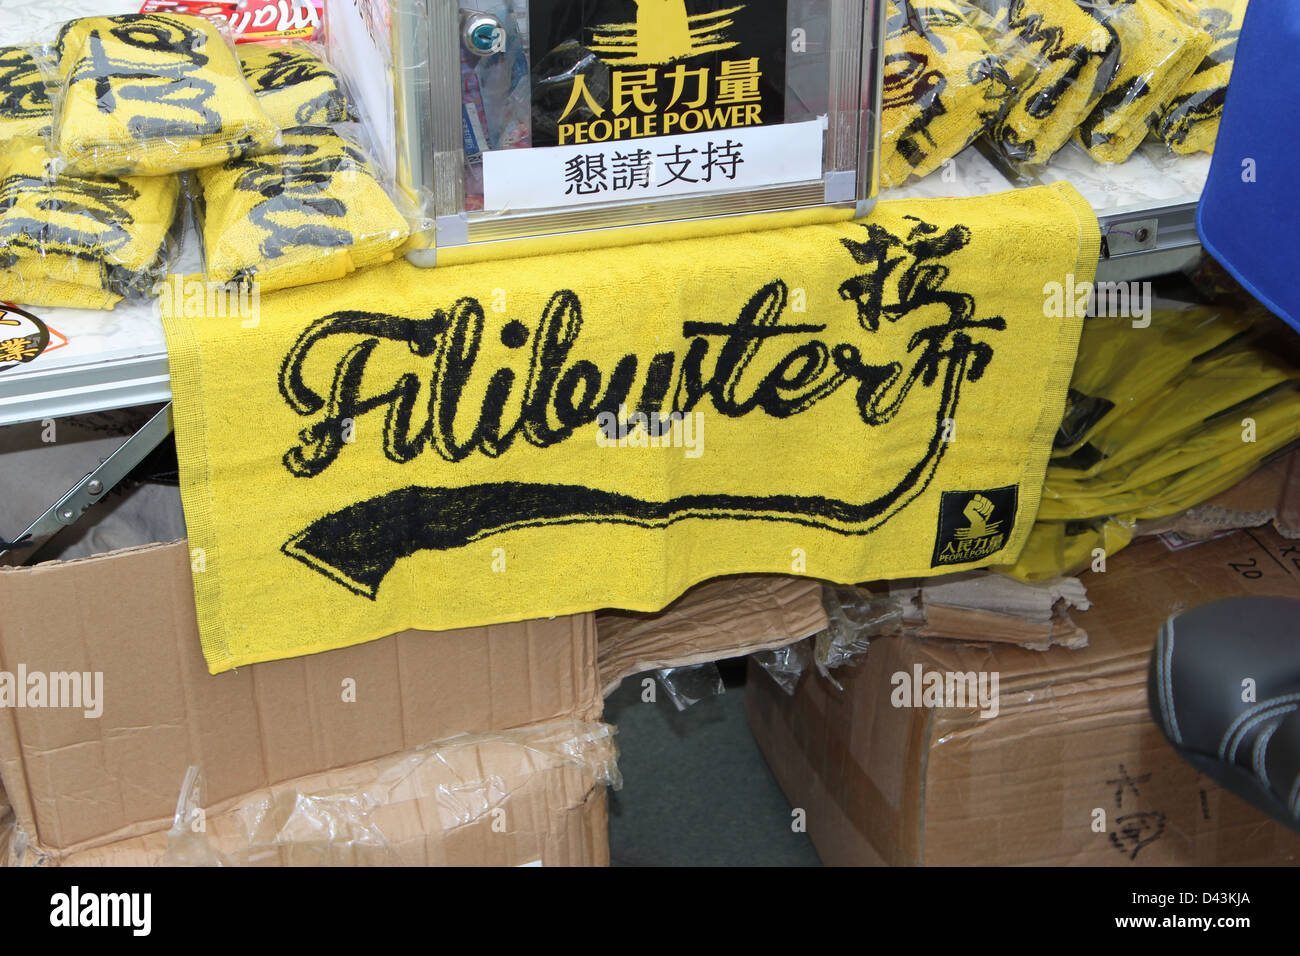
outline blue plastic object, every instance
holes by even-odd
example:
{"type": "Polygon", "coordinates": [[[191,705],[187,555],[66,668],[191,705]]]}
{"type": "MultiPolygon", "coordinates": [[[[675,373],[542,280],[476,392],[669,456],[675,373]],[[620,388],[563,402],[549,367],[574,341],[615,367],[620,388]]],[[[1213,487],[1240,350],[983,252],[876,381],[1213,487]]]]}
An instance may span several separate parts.
{"type": "Polygon", "coordinates": [[[1300,331],[1300,101],[1300,3],[1295,0],[1250,0],[1241,32],[1209,177],[1197,211],[1197,225],[1203,247],[1266,307],[1300,331]]]}

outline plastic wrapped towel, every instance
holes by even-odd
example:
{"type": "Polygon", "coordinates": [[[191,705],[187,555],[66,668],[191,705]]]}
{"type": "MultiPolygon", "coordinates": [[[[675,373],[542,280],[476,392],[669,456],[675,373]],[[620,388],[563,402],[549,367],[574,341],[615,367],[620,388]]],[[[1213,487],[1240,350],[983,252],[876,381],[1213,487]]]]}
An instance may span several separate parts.
{"type": "Polygon", "coordinates": [[[1144,347],[1134,349],[1134,330],[1130,318],[1091,318],[1086,322],[1068,395],[1065,415],[1053,449],[1054,458],[1072,455],[1085,444],[1093,433],[1109,427],[1132,411],[1141,409],[1169,383],[1184,373],[1195,360],[1246,331],[1250,322],[1230,311],[1209,307],[1154,309],[1149,328],[1142,332],[1144,347]]]}
{"type": "Polygon", "coordinates": [[[1200,26],[1196,11],[1186,0],[1116,0],[1137,18],[1124,21],[1133,32],[1133,41],[1124,36],[1124,48],[1119,70],[1113,82],[1076,133],[1077,140],[1096,161],[1103,163],[1121,163],[1134,152],[1189,77],[1210,50],[1213,40],[1200,26]]]}
{"type": "Polygon", "coordinates": [[[32,48],[17,46],[0,46],[0,141],[21,137],[45,135],[51,125],[52,109],[44,76],[38,65],[38,51],[32,48]]]}
{"type": "Polygon", "coordinates": [[[883,185],[900,185],[912,174],[923,178],[966,147],[1004,110],[1014,89],[1007,74],[980,35],[964,19],[959,5],[948,0],[930,0],[920,5],[911,0],[891,0],[888,7],[883,83],[881,176],[883,185]]]}
{"type": "Polygon", "coordinates": [[[1212,152],[1236,53],[1237,41],[1246,10],[1247,0],[1193,0],[1198,12],[1201,25],[1213,38],[1213,46],[1159,119],[1157,131],[1166,144],[1176,153],[1212,152]]]}
{"type": "Polygon", "coordinates": [[[338,74],[306,44],[291,42],[278,44],[264,43],[245,43],[237,49],[244,75],[262,107],[276,124],[282,127],[336,123],[348,120],[349,104],[338,74]]]}
{"type": "Polygon", "coordinates": [[[990,133],[998,149],[1015,163],[1042,163],[1061,148],[1103,93],[1116,73],[1122,50],[1114,22],[1115,12],[1108,0],[970,0],[975,10],[972,20],[995,49],[1006,54],[1006,69],[1020,88],[1014,102],[990,133]]]}
{"type": "Polygon", "coordinates": [[[200,18],[157,13],[80,19],[66,24],[58,39],[59,81],[54,102],[56,149],[75,172],[105,175],[161,174],[208,166],[274,143],[279,129],[262,108],[245,81],[232,46],[214,24],[200,18]]]}
{"type": "Polygon", "coordinates": [[[204,210],[203,237],[208,281],[257,281],[263,291],[340,278],[358,268],[391,260],[409,235],[409,224],[385,192],[362,149],[326,126],[307,126],[285,129],[281,148],[198,171],[204,210]]]}
{"type": "Polygon", "coordinates": [[[109,309],[123,297],[146,296],[174,253],[181,187],[177,177],[88,177],[55,172],[53,159],[42,139],[11,140],[0,157],[0,299],[36,305],[109,309]]]}

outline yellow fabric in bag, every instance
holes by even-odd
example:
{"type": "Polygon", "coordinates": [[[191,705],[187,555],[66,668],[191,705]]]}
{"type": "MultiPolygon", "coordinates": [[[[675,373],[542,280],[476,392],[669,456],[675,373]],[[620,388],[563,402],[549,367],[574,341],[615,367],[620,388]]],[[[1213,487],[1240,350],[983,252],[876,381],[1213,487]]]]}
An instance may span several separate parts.
{"type": "Polygon", "coordinates": [[[1244,344],[1195,362],[1185,372],[1131,414],[1107,422],[1093,432],[1086,447],[1086,459],[1076,471],[1068,461],[1053,460],[1061,466],[1061,476],[1077,481],[1085,481],[1095,476],[1106,476],[1123,464],[1169,444],[1175,443],[1219,412],[1255,397],[1285,382],[1295,380],[1300,373],[1292,366],[1271,354],[1244,344]]]}
{"type": "Polygon", "coordinates": [[[735,572],[801,573],[838,581],[929,575],[1014,560],[1033,519],[1078,340],[1081,318],[1044,318],[1043,283],[1093,275],[1100,243],[1095,215],[1072,186],[1058,184],[969,199],[882,202],[869,219],[421,270],[399,261],[330,282],[262,296],[255,330],[239,315],[187,315],[165,308],[182,497],[191,547],[204,556],[193,577],[201,640],[210,671],[352,645],[411,627],[443,629],[616,607],[655,611],[700,580],[735,572]]]}
{"type": "Polygon", "coordinates": [[[1009,159],[1025,163],[1043,163],[1066,143],[1113,78],[1122,51],[1108,5],[1064,0],[970,0],[977,13],[974,20],[995,50],[1006,53],[1006,69],[1019,88],[1009,109],[991,130],[990,138],[1009,159]]]}
{"type": "Polygon", "coordinates": [[[1293,423],[1286,416],[1300,416],[1300,400],[1293,389],[1286,389],[1263,397],[1217,417],[1172,440],[1169,447],[1159,447],[1093,479],[1070,480],[1064,469],[1050,467],[1039,517],[1045,520],[1062,520],[1129,512],[1157,504],[1170,495],[1181,495],[1184,489],[1197,487],[1214,476],[1256,462],[1300,437],[1300,422],[1293,423]],[[1257,437],[1254,441],[1243,441],[1244,419],[1254,420],[1257,437]]]}
{"type": "Polygon", "coordinates": [[[1132,318],[1093,317],[1085,322],[1065,415],[1053,455],[1054,459],[1075,453],[1097,431],[1103,430],[1133,410],[1141,409],[1170,382],[1185,372],[1192,361],[1246,331],[1249,324],[1235,313],[1212,307],[1152,309],[1149,328],[1135,329],[1132,318]]]}
{"type": "Polygon", "coordinates": [[[1093,521],[1036,521],[1020,555],[1013,564],[995,566],[991,569],[1023,581],[1040,581],[1077,573],[1091,566],[1097,557],[1097,548],[1110,557],[1130,544],[1135,534],[1135,522],[1112,518],[1093,521]]]}
{"type": "Polygon", "coordinates": [[[1196,11],[1186,0],[1115,0],[1136,15],[1130,28],[1133,37],[1123,36],[1123,52],[1118,73],[1105,94],[1076,132],[1076,140],[1097,161],[1103,163],[1121,163],[1134,152],[1210,49],[1214,40],[1200,27],[1196,11]]]}
{"type": "Polygon", "coordinates": [[[244,75],[262,107],[279,127],[289,127],[344,122],[348,117],[348,102],[337,73],[306,46],[296,42],[281,43],[244,43],[237,48],[244,75]]]}
{"type": "Polygon", "coordinates": [[[101,178],[54,172],[54,159],[41,139],[12,140],[0,156],[0,299],[35,305],[110,308],[124,296],[147,296],[159,271],[178,222],[180,186],[176,176],[101,178]]]}
{"type": "Polygon", "coordinates": [[[274,143],[279,130],[249,89],[233,51],[214,25],[203,18],[162,14],[139,14],[122,16],[86,18],[66,24],[59,38],[61,84],[56,105],[56,140],[58,151],[75,172],[105,175],[155,175],[200,168],[274,143]]]}
{"type": "Polygon", "coordinates": [[[256,280],[264,291],[339,278],[358,268],[391,260],[409,236],[409,225],[377,180],[369,161],[358,147],[327,127],[295,127],[284,130],[281,148],[202,170],[197,174],[203,196],[203,232],[207,279],[222,282],[256,280]]]}
{"type": "Polygon", "coordinates": [[[1005,108],[1013,89],[1009,76],[978,33],[966,22],[958,5],[947,0],[890,0],[887,10],[882,102],[881,184],[900,185],[911,175],[925,177],[970,144],[1005,108]]]}
{"type": "Polygon", "coordinates": [[[35,52],[30,48],[19,46],[0,46],[0,142],[14,138],[46,135],[51,124],[52,106],[46,90],[46,82],[38,66],[35,52]]]}
{"type": "Polygon", "coordinates": [[[1213,38],[1213,45],[1205,58],[1187,80],[1159,119],[1156,132],[1175,153],[1213,152],[1236,51],[1237,41],[1246,10],[1247,0],[1193,0],[1202,28],[1213,38]]]}

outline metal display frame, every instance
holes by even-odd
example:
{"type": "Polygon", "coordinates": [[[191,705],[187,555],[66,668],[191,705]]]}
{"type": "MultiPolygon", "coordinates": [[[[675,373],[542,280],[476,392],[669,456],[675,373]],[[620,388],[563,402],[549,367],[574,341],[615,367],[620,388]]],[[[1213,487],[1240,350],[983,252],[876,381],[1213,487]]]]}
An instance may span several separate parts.
{"type": "Polygon", "coordinates": [[[436,267],[439,247],[472,245],[625,228],[678,221],[737,217],[821,206],[854,208],[856,218],[869,214],[879,195],[879,148],[886,0],[829,0],[831,49],[824,173],[822,181],[645,201],[625,201],[560,210],[478,213],[465,210],[464,177],[465,164],[459,46],[461,9],[456,0],[394,0],[391,15],[398,185],[406,194],[430,202],[434,228],[423,234],[424,247],[407,253],[407,259],[420,267],[436,267]]]}

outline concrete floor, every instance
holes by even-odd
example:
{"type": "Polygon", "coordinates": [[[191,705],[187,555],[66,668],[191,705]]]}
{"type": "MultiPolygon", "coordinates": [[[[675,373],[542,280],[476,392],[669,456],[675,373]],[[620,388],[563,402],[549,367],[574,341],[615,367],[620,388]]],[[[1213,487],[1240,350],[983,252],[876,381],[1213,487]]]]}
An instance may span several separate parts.
{"type": "Polygon", "coordinates": [[[725,694],[704,699],[680,713],[658,683],[653,704],[642,701],[644,674],[629,678],[606,700],[605,721],[617,725],[623,788],[611,794],[610,825],[611,861],[614,866],[813,866],[821,864],[807,834],[791,832],[791,808],[768,768],[750,732],[744,712],[744,661],[722,662],[725,694]]]}

